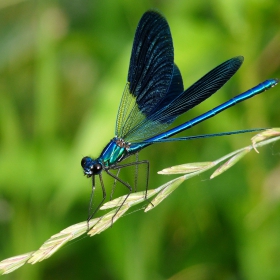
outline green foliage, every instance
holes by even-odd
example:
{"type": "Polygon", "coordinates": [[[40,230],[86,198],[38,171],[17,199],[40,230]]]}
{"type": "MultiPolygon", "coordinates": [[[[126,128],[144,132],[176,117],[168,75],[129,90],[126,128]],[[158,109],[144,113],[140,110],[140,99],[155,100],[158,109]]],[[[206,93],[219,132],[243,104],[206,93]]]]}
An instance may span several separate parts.
{"type": "MultiPolygon", "coordinates": [[[[0,231],[0,260],[34,250],[50,236],[68,226],[86,220],[90,191],[90,181],[83,177],[79,161],[86,155],[98,156],[102,149],[114,135],[115,119],[121,95],[125,85],[133,36],[140,17],[148,9],[155,8],[162,12],[169,22],[174,42],[176,63],[180,67],[186,87],[218,64],[233,56],[245,55],[245,62],[241,69],[225,87],[207,101],[187,113],[178,122],[191,118],[268,78],[280,77],[279,40],[280,11],[278,0],[260,1],[138,1],[1,1],[0,8],[0,231]]],[[[59,251],[55,256],[39,265],[23,267],[9,275],[5,279],[165,279],[172,276],[176,279],[278,279],[280,275],[279,162],[279,143],[262,150],[260,154],[249,154],[243,164],[239,164],[221,176],[209,181],[207,175],[187,181],[158,207],[149,213],[137,212],[126,216],[100,235],[75,242],[59,251]]],[[[170,143],[154,145],[140,153],[140,159],[149,159],[151,163],[150,188],[155,188],[167,181],[166,177],[155,174],[158,170],[181,163],[209,161],[243,145],[249,135],[234,135],[227,137],[199,140],[182,143],[170,143]]],[[[279,90],[278,86],[189,130],[188,135],[217,132],[247,128],[279,126],[279,90]]],[[[131,174],[123,172],[122,176],[132,179],[131,174]]],[[[110,181],[106,190],[110,192],[110,181]]]]}

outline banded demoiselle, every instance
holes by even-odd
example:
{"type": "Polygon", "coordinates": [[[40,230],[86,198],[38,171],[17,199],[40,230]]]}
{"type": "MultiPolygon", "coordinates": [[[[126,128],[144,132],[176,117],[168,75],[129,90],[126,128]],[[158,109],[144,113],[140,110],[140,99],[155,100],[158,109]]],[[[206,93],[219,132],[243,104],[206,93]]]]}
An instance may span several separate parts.
{"type": "Polygon", "coordinates": [[[229,59],[212,70],[187,89],[184,90],[182,78],[179,69],[174,63],[174,54],[171,33],[166,19],[156,11],[147,11],[142,17],[138,25],[135,36],[131,55],[127,81],[117,115],[115,131],[115,136],[105,147],[98,158],[94,159],[87,156],[82,159],[81,163],[85,175],[92,178],[92,191],[90,208],[95,187],[95,176],[99,176],[103,194],[102,200],[92,214],[89,213],[88,221],[99,210],[106,197],[106,193],[102,177],[102,170],[113,178],[115,183],[120,181],[129,191],[122,203],[121,207],[132,191],[132,186],[118,177],[120,169],[133,165],[137,167],[142,164],[147,166],[146,192],[148,187],[149,169],[149,160],[138,161],[138,152],[149,145],[161,142],[185,140],[196,138],[242,133],[263,130],[261,129],[253,129],[187,137],[173,138],[168,138],[193,126],[209,118],[238,103],[277,85],[278,79],[269,79],[207,112],[172,129],[166,130],[174,121],[177,117],[186,112],[212,95],[219,89],[232,77],[242,64],[244,58],[240,56],[229,59]],[[135,154],[137,155],[135,162],[120,164],[123,160],[135,154]],[[117,170],[117,176],[110,170],[117,170]]]}

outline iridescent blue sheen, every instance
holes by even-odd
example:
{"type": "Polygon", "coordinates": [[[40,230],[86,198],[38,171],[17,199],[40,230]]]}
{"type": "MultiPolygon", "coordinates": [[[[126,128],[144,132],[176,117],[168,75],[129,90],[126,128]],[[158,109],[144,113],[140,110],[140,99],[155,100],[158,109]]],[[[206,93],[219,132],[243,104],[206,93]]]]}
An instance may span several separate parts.
{"type": "Polygon", "coordinates": [[[174,128],[167,130],[168,126],[179,116],[197,105],[209,97],[222,87],[236,72],[243,62],[243,57],[239,56],[229,59],[212,70],[187,89],[184,90],[182,78],[179,69],[174,63],[174,55],[172,39],[168,24],[164,17],[155,11],[148,11],[142,17],[138,25],[135,36],[131,55],[127,82],[118,111],[115,132],[115,136],[103,150],[97,160],[86,156],[82,160],[82,165],[85,176],[92,177],[92,186],[94,191],[95,184],[94,177],[99,174],[103,191],[103,199],[94,213],[99,209],[106,196],[101,174],[104,171],[129,189],[129,195],[132,190],[131,186],[109,171],[113,169],[120,170],[123,166],[145,164],[149,170],[149,161],[137,161],[131,164],[121,165],[120,162],[144,148],[154,143],[184,140],[213,136],[225,135],[263,130],[264,129],[255,129],[220,133],[220,134],[194,136],[175,138],[170,137],[191,127],[209,118],[238,103],[264,91],[278,84],[278,79],[270,79],[237,96],[205,113],[174,128]]]}

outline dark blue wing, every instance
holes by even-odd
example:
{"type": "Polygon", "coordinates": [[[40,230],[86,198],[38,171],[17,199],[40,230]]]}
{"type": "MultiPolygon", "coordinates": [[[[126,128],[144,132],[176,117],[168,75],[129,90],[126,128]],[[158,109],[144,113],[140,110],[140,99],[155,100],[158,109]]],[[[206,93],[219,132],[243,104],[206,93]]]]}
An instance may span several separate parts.
{"type": "Polygon", "coordinates": [[[200,103],[209,97],[224,85],[234,74],[239,68],[243,61],[243,57],[236,57],[229,60],[216,67],[184,92],[182,78],[178,68],[173,61],[173,47],[172,40],[168,24],[164,18],[156,12],[151,11],[144,14],[140,21],[136,31],[131,57],[127,85],[123,94],[117,117],[116,126],[116,135],[131,143],[140,142],[155,136],[163,132],[177,117],[200,103]]]}
{"type": "Polygon", "coordinates": [[[158,13],[153,11],[149,11],[144,14],[141,19],[137,28],[134,40],[131,56],[128,76],[129,88],[130,93],[136,98],[136,102],[141,112],[148,116],[153,109],[161,100],[166,94],[172,78],[174,61],[174,53],[172,39],[168,24],[164,17],[158,13]]]}
{"type": "Polygon", "coordinates": [[[172,88],[174,72],[174,58],[173,45],[170,30],[167,21],[158,13],[150,10],[143,15],[138,25],[135,36],[131,56],[128,77],[128,82],[124,92],[117,116],[116,127],[116,135],[120,137],[125,138],[131,131],[134,128],[146,119],[158,109],[161,104],[165,104],[168,100],[173,99],[182,92],[182,86],[175,87],[169,95],[169,89],[172,88]]]}
{"type": "MultiPolygon", "coordinates": [[[[173,99],[168,99],[167,95],[162,101],[165,106],[161,106],[159,102],[159,109],[152,112],[149,117],[144,119],[135,126],[130,131],[126,136],[125,140],[132,142],[140,142],[162,133],[162,137],[166,138],[163,132],[167,127],[170,124],[179,116],[200,103],[209,97],[219,89],[231,78],[241,65],[243,61],[243,57],[235,57],[221,64],[212,70],[200,79],[185,91],[183,91],[173,99]]],[[[178,76],[175,75],[173,81],[176,81],[178,76]]],[[[174,74],[179,70],[175,68],[174,74]]],[[[172,87],[170,87],[170,91],[172,92],[172,87]]]]}
{"type": "MultiPolygon", "coordinates": [[[[172,102],[177,99],[184,90],[183,83],[183,82],[179,68],[174,64],[172,79],[167,93],[161,100],[153,109],[150,113],[147,119],[151,119],[152,116],[157,112],[158,112],[164,108],[165,108],[172,102]]],[[[170,123],[169,121],[166,122],[170,123]]]]}
{"type": "Polygon", "coordinates": [[[242,56],[239,56],[228,60],[218,66],[209,72],[187,89],[180,94],[168,104],[159,110],[149,117],[149,121],[157,120],[158,122],[165,123],[170,123],[175,120],[178,116],[182,114],[201,103],[203,101],[208,98],[223,86],[236,72],[242,64],[244,59],[242,56]]]}

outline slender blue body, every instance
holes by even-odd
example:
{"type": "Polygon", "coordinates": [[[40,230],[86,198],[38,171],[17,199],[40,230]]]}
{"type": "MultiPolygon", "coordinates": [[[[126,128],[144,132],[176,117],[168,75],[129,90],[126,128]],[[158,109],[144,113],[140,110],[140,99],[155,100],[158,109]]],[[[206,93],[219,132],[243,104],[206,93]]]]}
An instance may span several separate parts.
{"type": "MultiPolygon", "coordinates": [[[[135,143],[127,144],[126,148],[122,145],[120,147],[116,137],[110,141],[108,145],[104,149],[98,159],[99,164],[103,162],[104,166],[108,167],[115,164],[120,161],[124,158],[128,156],[137,152],[145,147],[158,142],[165,142],[163,140],[192,127],[193,126],[207,119],[212,117],[230,107],[240,102],[252,97],[257,94],[261,93],[277,84],[277,79],[271,79],[265,81],[262,83],[243,93],[238,95],[233,98],[214,108],[201,115],[190,120],[174,128],[164,132],[149,139],[143,142],[139,143],[135,143]]],[[[171,140],[176,141],[176,138],[171,140]]]]}
{"type": "MultiPolygon", "coordinates": [[[[266,90],[278,84],[278,79],[270,79],[237,96],[207,112],[172,129],[167,130],[177,117],[188,111],[208,98],[218,90],[233,76],[243,63],[243,57],[239,56],[232,58],[217,66],[184,91],[183,81],[179,69],[175,64],[172,38],[167,21],[158,12],[148,11],[142,17],[138,25],[133,44],[126,86],[121,99],[116,121],[115,136],[103,150],[98,158],[84,157],[81,162],[84,173],[87,177],[92,177],[92,191],[95,186],[95,175],[99,176],[103,193],[103,199],[95,211],[90,217],[100,208],[106,196],[106,192],[103,183],[101,172],[104,171],[111,176],[129,189],[128,197],[132,190],[131,186],[112,173],[111,169],[119,170],[123,167],[133,165],[146,164],[149,171],[149,162],[145,160],[123,165],[119,163],[130,155],[138,153],[142,149],[154,143],[191,139],[196,137],[169,138],[213,116],[234,105],[266,90]]],[[[230,135],[238,132],[226,132],[219,135],[230,135]]],[[[260,129],[245,130],[237,133],[262,130],[260,129]]],[[[148,186],[148,175],[147,181],[146,190],[148,186]]]]}
{"type": "MultiPolygon", "coordinates": [[[[165,139],[192,127],[197,124],[207,119],[212,117],[230,107],[236,104],[254,96],[267,90],[274,86],[278,84],[278,79],[269,79],[252,88],[245,92],[240,94],[218,106],[208,111],[203,114],[192,119],[176,127],[165,132],[148,139],[143,143],[137,143],[131,145],[129,151],[137,151],[151,144],[159,142],[165,142],[161,139],[165,139]]],[[[173,140],[176,141],[176,138],[173,140]]]]}

